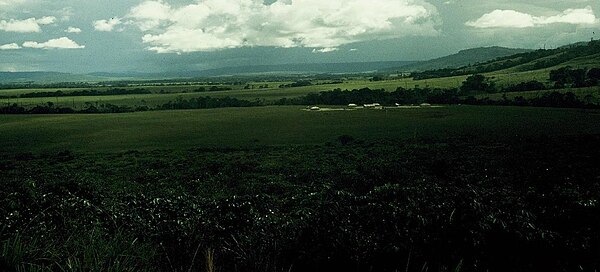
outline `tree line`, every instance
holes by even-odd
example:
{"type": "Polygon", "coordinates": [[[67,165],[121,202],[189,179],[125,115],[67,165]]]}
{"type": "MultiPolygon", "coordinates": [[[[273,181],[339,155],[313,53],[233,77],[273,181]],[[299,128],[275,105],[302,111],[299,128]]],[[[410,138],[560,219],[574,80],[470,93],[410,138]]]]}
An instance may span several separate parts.
{"type": "Polygon", "coordinates": [[[141,94],[151,94],[152,92],[143,88],[129,89],[113,88],[102,91],[98,90],[83,90],[66,92],[60,91],[62,90],[51,92],[37,92],[21,94],[17,96],[0,96],[1,99],[14,98],[31,98],[54,97],[59,97],[82,96],[103,96],[118,95],[141,94]]]}
{"type": "Polygon", "coordinates": [[[562,93],[557,91],[544,94],[538,97],[527,98],[522,96],[518,96],[512,99],[508,99],[505,95],[501,100],[492,100],[488,98],[477,98],[474,96],[461,96],[461,90],[456,88],[447,89],[435,88],[425,88],[405,89],[401,87],[392,92],[387,92],[383,89],[378,89],[372,90],[368,88],[349,90],[343,90],[337,89],[330,91],[317,93],[313,93],[297,98],[282,98],[275,103],[281,105],[334,105],[363,104],[378,103],[390,106],[395,105],[396,103],[405,105],[426,103],[437,104],[499,105],[549,107],[582,108],[600,108],[598,105],[583,101],[576,97],[574,93],[570,92],[562,93]]]}
{"type": "Polygon", "coordinates": [[[187,99],[179,97],[174,101],[170,101],[164,104],[153,107],[146,106],[146,105],[133,107],[124,105],[116,105],[108,103],[95,103],[87,102],[83,108],[79,110],[68,107],[57,106],[53,103],[49,102],[43,105],[38,105],[32,108],[26,108],[15,103],[0,108],[0,114],[56,114],[79,113],[121,113],[160,110],[189,109],[204,109],[213,108],[236,107],[245,107],[260,106],[264,104],[259,101],[249,101],[228,97],[220,98],[216,98],[208,97],[202,97],[187,99]]]}

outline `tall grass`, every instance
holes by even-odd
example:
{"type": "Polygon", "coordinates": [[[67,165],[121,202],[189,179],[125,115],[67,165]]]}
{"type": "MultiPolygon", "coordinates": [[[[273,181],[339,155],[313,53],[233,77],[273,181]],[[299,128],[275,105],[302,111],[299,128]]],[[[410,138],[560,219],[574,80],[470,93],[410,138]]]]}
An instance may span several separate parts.
{"type": "Polygon", "coordinates": [[[73,235],[65,240],[50,238],[42,243],[35,240],[29,240],[20,235],[14,235],[1,242],[0,271],[122,271],[154,271],[153,264],[156,254],[153,248],[127,236],[119,233],[113,235],[109,235],[93,229],[90,233],[73,235]]]}

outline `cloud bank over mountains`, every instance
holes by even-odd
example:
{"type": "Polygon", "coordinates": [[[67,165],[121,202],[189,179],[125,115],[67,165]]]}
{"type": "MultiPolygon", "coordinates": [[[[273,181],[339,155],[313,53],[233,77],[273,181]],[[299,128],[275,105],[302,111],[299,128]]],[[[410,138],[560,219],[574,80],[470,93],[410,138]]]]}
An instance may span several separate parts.
{"type": "Polygon", "coordinates": [[[541,26],[558,23],[578,25],[590,25],[598,23],[598,21],[590,5],[582,9],[568,9],[559,14],[551,16],[537,16],[513,10],[495,10],[486,14],[474,21],[468,21],[465,25],[477,28],[524,28],[541,26]]]}
{"type": "Polygon", "coordinates": [[[451,54],[467,48],[498,45],[508,47],[537,49],[545,45],[552,47],[599,37],[600,20],[596,14],[600,8],[598,0],[312,0],[137,0],[111,1],[109,6],[104,1],[60,0],[0,0],[0,71],[8,69],[44,69],[66,71],[125,71],[177,69],[182,70],[216,68],[241,65],[317,62],[346,62],[400,60],[422,60],[451,54]]]}
{"type": "Polygon", "coordinates": [[[402,37],[409,35],[436,35],[439,31],[435,28],[439,21],[437,11],[434,6],[423,1],[397,0],[309,0],[277,1],[271,4],[266,4],[261,0],[244,0],[236,1],[206,0],[178,7],[174,7],[162,0],[144,2],[132,8],[126,17],[128,23],[137,26],[144,34],[141,41],[149,45],[148,49],[159,53],[209,51],[231,48],[265,46],[289,48],[296,47],[318,48],[325,52],[342,45],[376,39],[386,39],[402,37]]]}

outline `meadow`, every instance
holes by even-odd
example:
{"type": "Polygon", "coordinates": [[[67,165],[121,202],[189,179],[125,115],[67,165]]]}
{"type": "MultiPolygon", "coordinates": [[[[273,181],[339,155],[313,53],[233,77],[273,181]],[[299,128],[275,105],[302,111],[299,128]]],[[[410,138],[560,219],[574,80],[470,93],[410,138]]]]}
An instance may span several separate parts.
{"type": "Polygon", "coordinates": [[[392,108],[381,110],[370,109],[310,112],[299,106],[282,106],[196,110],[139,112],[118,114],[7,115],[0,115],[0,152],[44,152],[66,150],[88,152],[108,152],[134,150],[173,149],[185,149],[201,147],[241,147],[321,144],[332,141],[344,134],[363,140],[402,139],[442,139],[468,136],[487,139],[520,137],[531,135],[600,134],[600,111],[592,110],[545,108],[468,106],[464,105],[436,108],[416,108],[412,109],[392,108]]]}

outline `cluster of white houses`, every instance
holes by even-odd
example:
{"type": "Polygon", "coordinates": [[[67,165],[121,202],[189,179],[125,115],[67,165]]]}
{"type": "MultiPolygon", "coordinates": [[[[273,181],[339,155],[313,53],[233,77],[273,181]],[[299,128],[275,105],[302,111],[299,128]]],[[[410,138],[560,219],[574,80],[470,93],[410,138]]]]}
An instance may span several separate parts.
{"type": "MultiPolygon", "coordinates": [[[[379,103],[376,103],[364,104],[361,106],[352,103],[347,105],[347,108],[354,109],[364,108],[365,109],[381,109],[385,108],[379,103]]],[[[307,109],[312,111],[316,111],[321,110],[321,108],[317,106],[311,106],[307,107],[307,109]]],[[[418,106],[420,107],[431,107],[431,104],[427,103],[423,103],[418,106]]],[[[402,105],[398,103],[394,103],[396,107],[401,107],[402,105]]]]}

